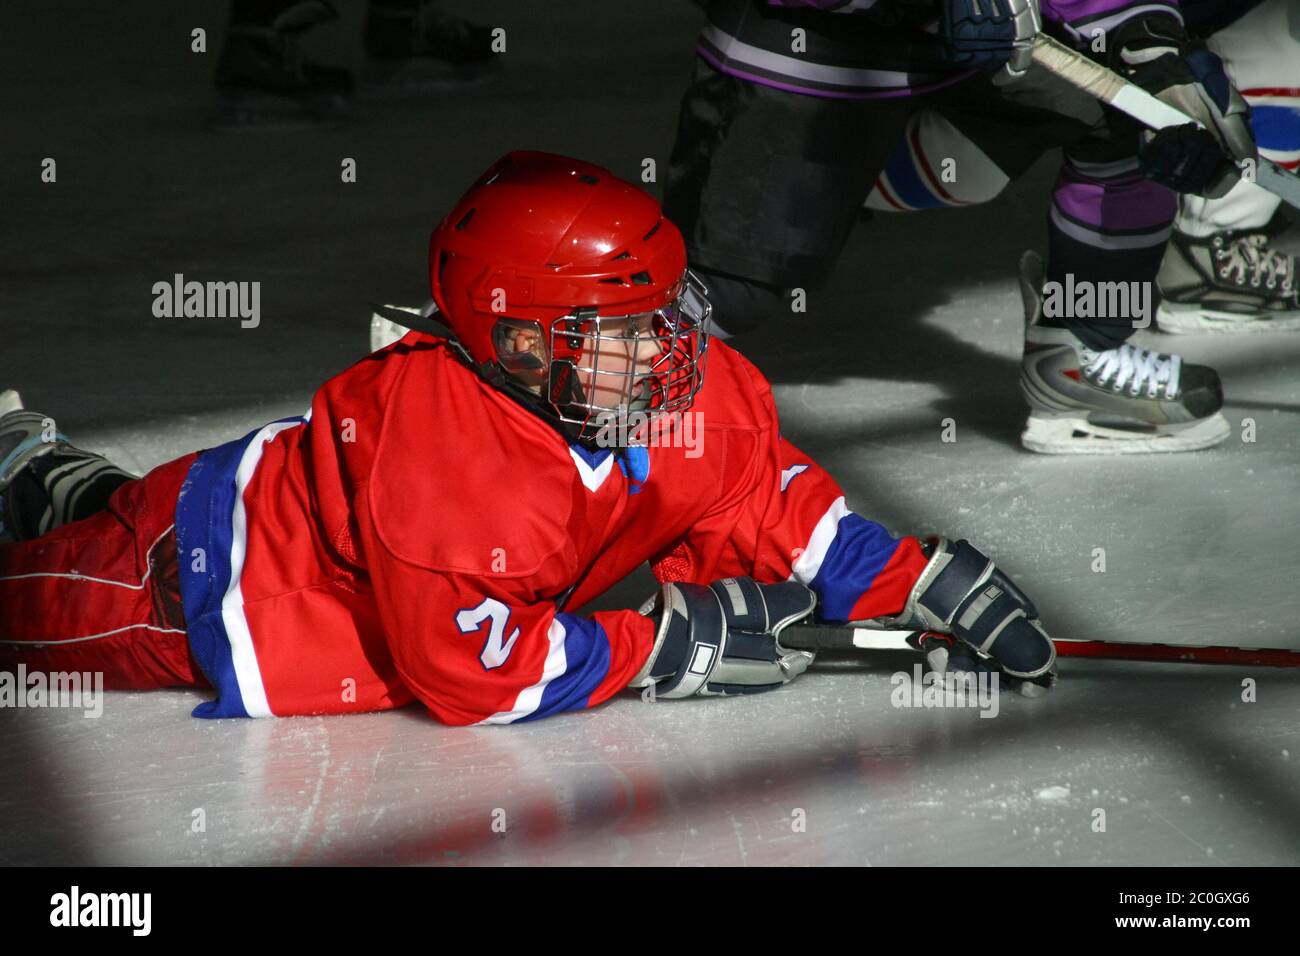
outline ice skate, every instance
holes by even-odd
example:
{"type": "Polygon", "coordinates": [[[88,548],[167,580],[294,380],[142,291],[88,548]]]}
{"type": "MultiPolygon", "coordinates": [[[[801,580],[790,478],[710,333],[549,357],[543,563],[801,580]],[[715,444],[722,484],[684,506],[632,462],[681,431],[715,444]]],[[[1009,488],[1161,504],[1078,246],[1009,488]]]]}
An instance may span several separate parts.
{"type": "Polygon", "coordinates": [[[1216,445],[1229,435],[1229,424],[1221,413],[1222,391],[1217,373],[1209,367],[1183,364],[1179,356],[1153,352],[1128,344],[1100,352],[1088,348],[1068,330],[1042,325],[1043,264],[1036,253],[1026,252],[1021,261],[1021,289],[1027,316],[1020,383],[1031,410],[1021,441],[1027,449],[1047,454],[1115,454],[1194,450],[1216,445]]]}
{"type": "Polygon", "coordinates": [[[337,11],[322,0],[307,0],[287,8],[267,26],[234,23],[227,32],[215,76],[220,101],[211,123],[217,128],[287,128],[336,124],[348,117],[353,86],[352,75],[345,69],[304,60],[299,49],[300,35],[312,27],[337,18],[337,11]]]}
{"type": "Polygon", "coordinates": [[[0,392],[0,495],[8,488],[15,476],[35,458],[53,451],[63,436],[57,434],[51,435],[47,427],[52,424],[46,416],[25,409],[20,396],[16,390],[10,389],[0,392]]]}
{"type": "Polygon", "coordinates": [[[1272,247],[1267,233],[1260,231],[1221,231],[1199,239],[1174,229],[1157,278],[1163,300],[1157,311],[1158,328],[1169,333],[1208,332],[1233,333],[1300,329],[1300,290],[1296,258],[1272,247]]]}
{"type": "Polygon", "coordinates": [[[134,477],[97,454],[74,447],[56,428],[51,417],[25,409],[16,390],[0,391],[0,543],[31,539],[75,519],[95,502],[105,501],[114,489],[134,477]]]}
{"type": "Polygon", "coordinates": [[[46,440],[45,417],[39,414],[25,410],[19,392],[11,389],[0,392],[0,544],[16,540],[14,530],[6,520],[7,514],[6,504],[9,497],[9,487],[15,478],[34,458],[52,451],[57,443],[46,440]]]}
{"type": "Polygon", "coordinates": [[[444,12],[427,0],[419,4],[373,0],[369,6],[365,30],[365,43],[368,59],[365,77],[367,92],[376,97],[396,97],[467,88],[490,82],[499,76],[501,60],[493,51],[491,30],[444,12]]]}

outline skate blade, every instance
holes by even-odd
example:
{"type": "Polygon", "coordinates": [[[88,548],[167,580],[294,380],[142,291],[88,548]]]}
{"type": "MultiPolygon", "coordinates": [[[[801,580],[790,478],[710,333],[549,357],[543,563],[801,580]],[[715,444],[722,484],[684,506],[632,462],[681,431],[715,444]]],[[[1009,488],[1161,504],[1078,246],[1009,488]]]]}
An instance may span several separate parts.
{"type": "Polygon", "coordinates": [[[1292,311],[1246,315],[1200,308],[1174,309],[1163,303],[1157,308],[1156,321],[1159,331],[1171,334],[1192,334],[1201,333],[1224,334],[1251,334],[1265,332],[1300,330],[1300,311],[1292,311]]]}
{"type": "Polygon", "coordinates": [[[1227,438],[1231,431],[1229,423],[1221,412],[1205,419],[1180,425],[1154,426],[1151,430],[1134,431],[1094,424],[1081,417],[1050,417],[1031,414],[1021,438],[1022,445],[1032,451],[1044,454],[1076,454],[1109,455],[1192,451],[1212,447],[1227,438]]]}

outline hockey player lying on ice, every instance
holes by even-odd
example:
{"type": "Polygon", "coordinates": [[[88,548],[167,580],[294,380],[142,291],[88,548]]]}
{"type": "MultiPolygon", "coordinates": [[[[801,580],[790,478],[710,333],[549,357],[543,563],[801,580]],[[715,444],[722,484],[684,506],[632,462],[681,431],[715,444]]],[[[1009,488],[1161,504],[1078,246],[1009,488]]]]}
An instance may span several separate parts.
{"type": "Polygon", "coordinates": [[[42,415],[22,410],[13,391],[0,424],[0,494],[11,543],[0,545],[0,669],[103,672],[107,688],[211,686],[217,694],[194,711],[200,717],[326,714],[382,710],[418,701],[445,724],[506,723],[595,706],[628,687],[654,686],[657,698],[740,694],[776,688],[803,673],[813,655],[780,646],[780,628],[814,611],[832,621],[873,620],[949,634],[988,653],[978,661],[1018,677],[1048,677],[1056,656],[1031,604],[983,554],[966,542],[896,536],[849,510],[835,480],[781,436],[769,384],[742,356],[707,335],[709,305],[686,266],[682,237],[652,198],[599,167],[549,154],[513,152],[484,174],[433,233],[430,257],[433,298],[459,343],[417,332],[363,359],[322,386],[304,418],[274,422],[240,439],[160,466],[138,480],[43,430],[42,415]],[[663,585],[654,607],[577,616],[573,612],[649,560],[663,585]],[[645,412],[668,424],[647,444],[605,449],[595,439],[600,423],[617,413],[645,412]],[[699,425],[689,448],[671,437],[688,409],[699,425]]]}

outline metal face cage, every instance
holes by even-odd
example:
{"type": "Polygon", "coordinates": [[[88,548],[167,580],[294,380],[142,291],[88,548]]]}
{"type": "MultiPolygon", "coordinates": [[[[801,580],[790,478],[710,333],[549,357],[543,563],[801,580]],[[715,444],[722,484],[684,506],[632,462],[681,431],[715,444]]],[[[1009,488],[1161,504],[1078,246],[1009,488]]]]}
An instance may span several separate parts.
{"type": "Polygon", "coordinates": [[[551,322],[550,362],[545,393],[562,421],[580,426],[579,435],[591,434],[610,422],[637,412],[649,422],[661,416],[689,409],[702,385],[712,309],[705,285],[687,269],[671,302],[652,312],[615,316],[598,316],[595,309],[578,309],[551,322]]]}

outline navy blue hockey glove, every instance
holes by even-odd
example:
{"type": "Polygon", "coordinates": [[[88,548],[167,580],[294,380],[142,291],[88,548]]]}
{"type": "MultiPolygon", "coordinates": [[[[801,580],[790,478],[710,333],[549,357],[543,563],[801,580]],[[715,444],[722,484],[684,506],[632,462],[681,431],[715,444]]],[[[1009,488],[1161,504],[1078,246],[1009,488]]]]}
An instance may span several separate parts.
{"type": "Polygon", "coordinates": [[[945,45],[945,53],[950,62],[969,67],[995,69],[1004,65],[1012,75],[1021,75],[1031,63],[1033,40],[1041,30],[1042,24],[1038,0],[940,0],[940,16],[939,33],[945,45]]]}
{"type": "Polygon", "coordinates": [[[783,628],[810,615],[816,606],[816,594],[796,581],[762,585],[747,577],[721,579],[708,587],[684,583],[667,583],[643,612],[657,619],[656,641],[645,666],[628,686],[645,687],[653,685],[655,698],[734,695],[768,691],[791,681],[812,664],[814,652],[783,649],[778,641],[783,628]]]}
{"type": "Polygon", "coordinates": [[[1237,180],[1239,173],[1211,132],[1192,123],[1143,134],[1143,142],[1139,150],[1139,167],[1144,176],[1177,192],[1216,198],[1225,194],[1237,180]]]}
{"type": "Polygon", "coordinates": [[[1250,123],[1250,109],[1230,81],[1219,57],[1208,50],[1191,48],[1178,22],[1166,16],[1135,20],[1116,31],[1109,57],[1112,68],[1200,124],[1169,128],[1154,133],[1143,130],[1139,158],[1144,175],[1177,191],[1216,199],[1227,193],[1241,176],[1240,166],[1245,160],[1258,161],[1258,153],[1250,123]]]}
{"type": "Polygon", "coordinates": [[[930,560],[912,590],[902,613],[897,617],[873,623],[954,637],[957,643],[949,647],[950,669],[979,670],[986,664],[1013,678],[1048,686],[1054,681],[1055,647],[1041,625],[1035,604],[983,553],[965,540],[950,542],[941,538],[928,541],[930,560]]]}

